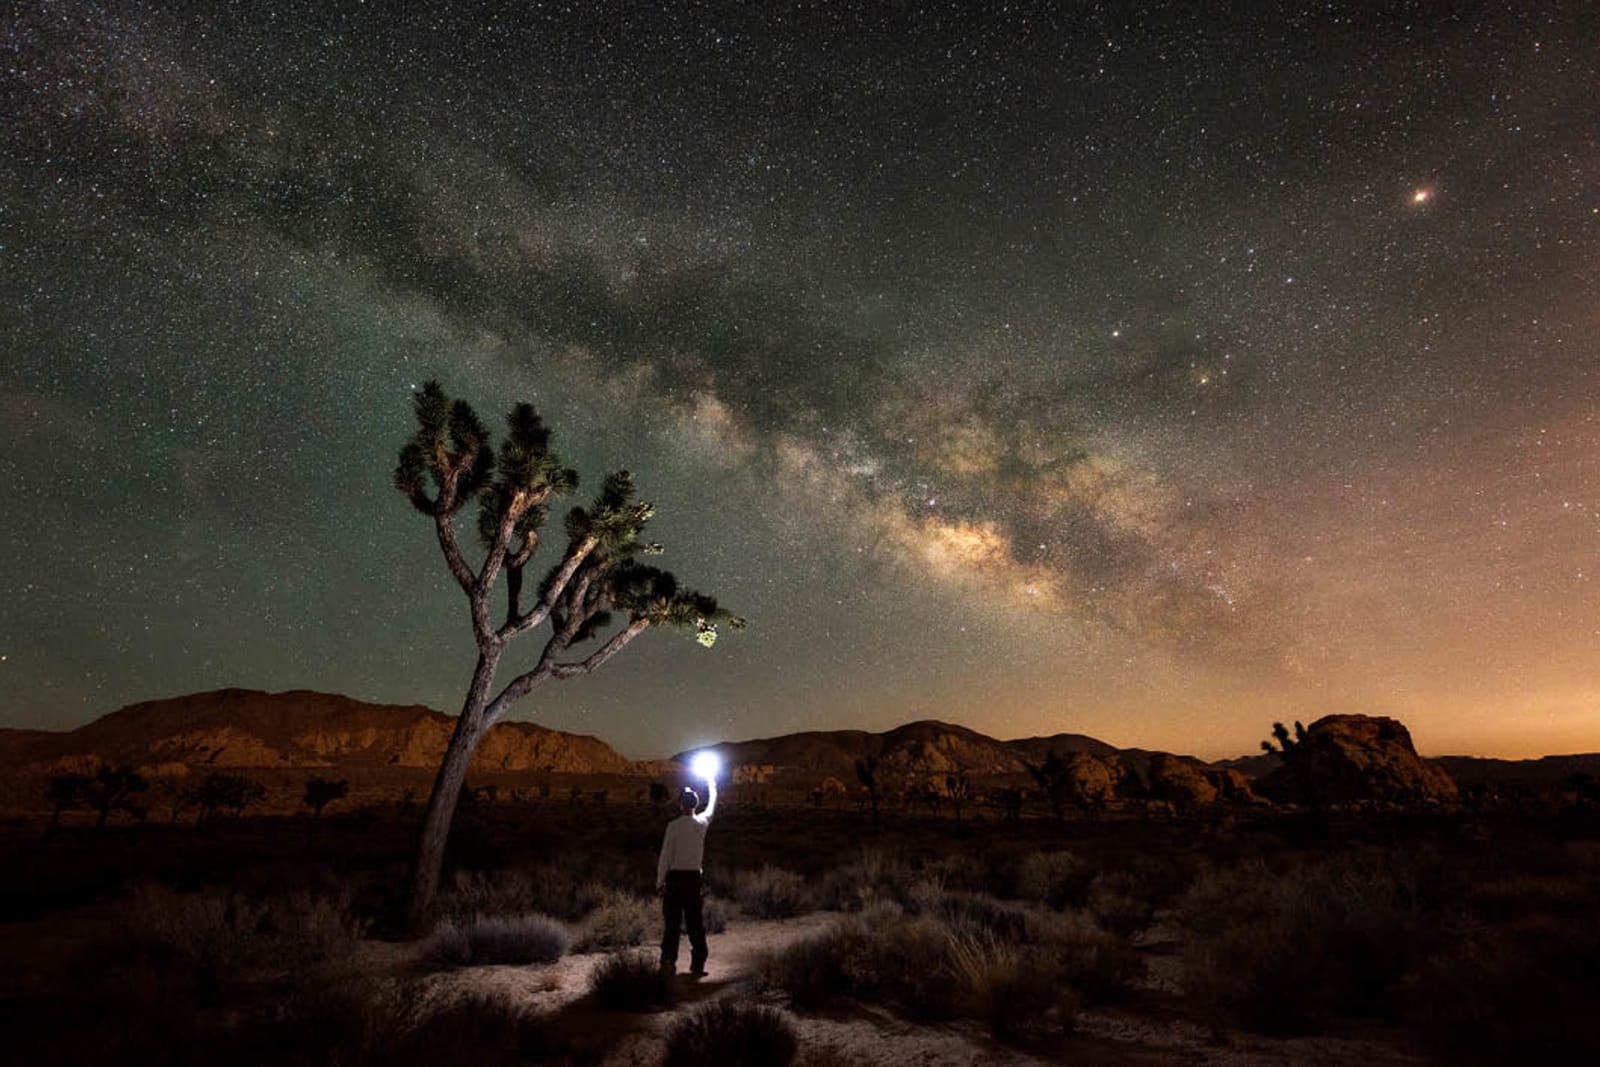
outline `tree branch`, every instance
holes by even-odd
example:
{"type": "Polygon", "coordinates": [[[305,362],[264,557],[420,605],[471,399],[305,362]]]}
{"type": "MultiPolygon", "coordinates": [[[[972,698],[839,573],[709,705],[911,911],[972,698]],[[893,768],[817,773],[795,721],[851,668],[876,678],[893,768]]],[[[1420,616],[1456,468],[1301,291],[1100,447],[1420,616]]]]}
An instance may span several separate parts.
{"type": "Polygon", "coordinates": [[[592,534],[571,545],[567,556],[554,576],[550,586],[540,603],[528,612],[513,619],[500,629],[496,636],[503,641],[542,624],[560,598],[570,580],[578,568],[598,544],[598,538],[592,534]]]}
{"type": "Polygon", "coordinates": [[[557,679],[562,679],[592,673],[620,651],[630,642],[652,624],[647,618],[635,618],[622,630],[613,635],[604,645],[582,661],[567,663],[555,663],[550,666],[550,674],[557,679]]]}
{"type": "Polygon", "coordinates": [[[440,500],[434,512],[437,536],[448,567],[462,589],[472,599],[476,591],[475,579],[460,549],[451,511],[445,505],[445,495],[441,491],[440,500]]]}
{"type": "Polygon", "coordinates": [[[537,530],[530,530],[524,533],[522,543],[515,552],[508,552],[505,562],[505,567],[507,578],[507,608],[504,626],[512,626],[520,613],[520,598],[524,575],[524,569],[539,544],[539,535],[537,530]]]}

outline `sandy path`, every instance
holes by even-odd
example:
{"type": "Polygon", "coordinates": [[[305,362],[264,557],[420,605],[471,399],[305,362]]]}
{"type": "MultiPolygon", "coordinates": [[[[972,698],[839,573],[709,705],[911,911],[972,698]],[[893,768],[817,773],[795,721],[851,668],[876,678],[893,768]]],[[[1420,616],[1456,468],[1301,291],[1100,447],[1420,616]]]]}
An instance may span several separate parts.
{"type": "MultiPolygon", "coordinates": [[[[1075,1036],[1052,1053],[1036,1055],[992,1042],[978,1025],[966,1021],[934,1025],[912,1024],[885,1012],[866,1008],[848,1017],[791,1015],[801,1044],[800,1067],[812,1062],[819,1067],[1034,1067],[1071,1062],[1127,1067],[1160,1064],[1201,1065],[1205,1067],[1330,1067],[1352,1063],[1375,1067],[1417,1067],[1422,1062],[1380,1042],[1333,1038],[1277,1039],[1239,1034],[1225,1044],[1217,1044],[1207,1029],[1181,1017],[1159,1018],[1124,1010],[1084,1011],[1075,1036]]],[[[653,1067],[660,1063],[665,1035],[675,1021],[708,999],[738,994],[741,981],[752,976],[760,955],[818,933],[840,919],[835,914],[819,913],[784,921],[733,921],[725,933],[709,936],[710,974],[698,983],[680,975],[682,1000],[671,1009],[637,1016],[584,1006],[590,975],[603,954],[573,955],[546,966],[468,968],[425,978],[428,999],[439,1005],[464,995],[502,998],[540,1016],[582,1010],[609,1034],[604,1067],[653,1067]]],[[[1150,986],[1162,990],[1173,982],[1159,959],[1150,986]]]]}

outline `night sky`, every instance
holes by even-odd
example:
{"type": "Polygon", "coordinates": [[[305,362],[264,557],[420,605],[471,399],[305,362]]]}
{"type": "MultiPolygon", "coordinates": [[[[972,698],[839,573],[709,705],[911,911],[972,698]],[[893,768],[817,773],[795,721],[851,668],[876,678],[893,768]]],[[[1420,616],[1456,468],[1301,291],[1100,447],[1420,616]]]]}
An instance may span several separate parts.
{"type": "Polygon", "coordinates": [[[21,2],[0,19],[0,724],[70,728],[128,702],[219,687],[310,688],[456,710],[474,657],[464,606],[427,524],[390,485],[415,386],[434,376],[496,425],[515,400],[535,402],[590,494],[606,470],[626,466],[655,503],[664,564],[751,621],[707,651],[682,635],[650,632],[598,675],[540,690],[522,715],[651,757],[709,740],[942,717],[1004,738],[1062,731],[1213,757],[1253,751],[1273,721],[1349,711],[1400,716],[1425,752],[1521,755],[1600,749],[1600,23],[1591,4],[1229,5],[896,5],[506,4],[497,17],[457,4],[256,3],[212,6],[21,2]]]}

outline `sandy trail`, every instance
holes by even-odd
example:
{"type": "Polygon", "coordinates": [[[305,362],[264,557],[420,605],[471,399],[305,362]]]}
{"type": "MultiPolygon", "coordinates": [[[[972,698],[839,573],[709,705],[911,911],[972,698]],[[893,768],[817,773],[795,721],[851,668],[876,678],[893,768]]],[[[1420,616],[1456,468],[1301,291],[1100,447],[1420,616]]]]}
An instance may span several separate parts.
{"type": "MultiPolygon", "coordinates": [[[[821,1067],[1033,1067],[1070,1062],[1129,1067],[1136,1065],[1173,1064],[1231,1067],[1330,1067],[1358,1062],[1370,1067],[1418,1067],[1423,1062],[1380,1042],[1337,1038],[1278,1039],[1238,1034],[1225,1044],[1216,1043],[1207,1029],[1167,1011],[1164,1018],[1129,1010],[1090,1010],[1080,1016],[1076,1034],[1053,1050],[1029,1052],[994,1043],[976,1023],[914,1024],[869,1007],[847,1016],[790,1015],[800,1039],[800,1064],[821,1067]]],[[[679,973],[681,999],[673,1008],[643,1015],[604,1011],[587,1000],[590,975],[604,954],[573,955],[546,966],[468,968],[426,978],[427,998],[439,1005],[464,995],[503,999],[539,1016],[570,1015],[607,1032],[604,1067],[653,1067],[660,1063],[666,1034],[674,1022],[708,999],[739,994],[742,983],[754,975],[760,955],[823,931],[841,916],[822,912],[784,921],[733,921],[724,933],[709,936],[709,975],[698,983],[679,973]]],[[[1157,958],[1150,987],[1159,992],[1171,986],[1170,960],[1157,958]]]]}

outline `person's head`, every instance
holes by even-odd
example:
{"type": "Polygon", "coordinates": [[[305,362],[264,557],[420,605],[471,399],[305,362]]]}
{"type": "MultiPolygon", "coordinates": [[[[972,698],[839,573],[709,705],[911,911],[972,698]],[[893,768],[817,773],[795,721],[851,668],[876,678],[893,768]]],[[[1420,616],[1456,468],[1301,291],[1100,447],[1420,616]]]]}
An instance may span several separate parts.
{"type": "Polygon", "coordinates": [[[681,810],[687,814],[691,814],[698,808],[700,801],[698,794],[691,787],[684,787],[677,798],[681,810]]]}

